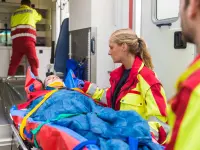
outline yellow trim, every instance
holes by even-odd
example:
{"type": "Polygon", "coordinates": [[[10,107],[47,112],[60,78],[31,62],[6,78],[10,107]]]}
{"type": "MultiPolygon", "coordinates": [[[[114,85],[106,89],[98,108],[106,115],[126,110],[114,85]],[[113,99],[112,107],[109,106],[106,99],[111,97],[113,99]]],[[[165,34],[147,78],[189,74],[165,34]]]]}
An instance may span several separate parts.
{"type": "Polygon", "coordinates": [[[181,75],[176,84],[176,88],[178,89],[179,84],[184,81],[193,73],[200,68],[200,60],[199,60],[192,65],[181,75]]]}
{"type": "Polygon", "coordinates": [[[42,101],[39,102],[41,103],[39,103],[25,116],[22,121],[20,127],[20,136],[21,136],[23,140],[25,140],[24,133],[24,129],[26,125],[27,120],[33,113],[37,111],[40,106],[53,94],[58,91],[57,89],[55,90],[53,90],[45,95],[42,101]]]}
{"type": "Polygon", "coordinates": [[[83,94],[85,94],[81,89],[77,88],[72,88],[73,90],[79,92],[83,94]]]}
{"type": "Polygon", "coordinates": [[[139,72],[143,69],[144,65],[144,63],[142,63],[138,71],[139,72]]]}
{"type": "Polygon", "coordinates": [[[200,115],[199,117],[200,111],[199,107],[200,103],[199,99],[200,91],[200,83],[193,91],[191,94],[187,108],[184,114],[184,116],[181,122],[181,126],[180,126],[176,141],[174,150],[195,150],[200,148],[199,136],[200,128],[199,121],[200,123],[200,115]]]}

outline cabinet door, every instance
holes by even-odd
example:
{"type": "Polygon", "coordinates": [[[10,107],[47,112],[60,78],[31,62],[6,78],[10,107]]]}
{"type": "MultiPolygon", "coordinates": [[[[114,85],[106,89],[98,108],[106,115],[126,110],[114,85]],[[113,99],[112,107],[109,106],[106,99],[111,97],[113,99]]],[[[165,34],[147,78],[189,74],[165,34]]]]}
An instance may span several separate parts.
{"type": "Polygon", "coordinates": [[[6,48],[0,48],[0,69],[1,67],[0,72],[0,77],[7,77],[8,67],[9,67],[10,53],[10,49],[6,48]]]}

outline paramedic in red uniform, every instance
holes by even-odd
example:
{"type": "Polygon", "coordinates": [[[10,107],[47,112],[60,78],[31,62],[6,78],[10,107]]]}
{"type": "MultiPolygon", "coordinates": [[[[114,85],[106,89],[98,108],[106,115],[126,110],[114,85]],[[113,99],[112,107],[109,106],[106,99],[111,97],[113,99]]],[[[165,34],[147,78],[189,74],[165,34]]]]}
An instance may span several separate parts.
{"type": "Polygon", "coordinates": [[[200,148],[199,135],[200,137],[200,54],[200,0],[180,0],[180,8],[181,24],[183,35],[185,40],[196,45],[197,55],[193,62],[189,66],[186,70],[180,77],[176,85],[177,91],[175,96],[170,103],[171,105],[169,113],[169,122],[172,131],[169,135],[169,141],[166,150],[199,150],[200,148]]]}
{"type": "Polygon", "coordinates": [[[86,80],[84,84],[82,90],[86,93],[90,95],[94,99],[103,104],[116,110],[133,110],[135,111],[148,121],[151,131],[152,136],[156,140],[161,144],[165,144],[166,137],[168,132],[167,117],[167,106],[165,93],[161,83],[157,78],[153,70],[153,66],[150,55],[148,51],[144,40],[140,38],[130,29],[121,29],[116,31],[111,35],[109,43],[110,51],[109,49],[109,54],[112,58],[114,63],[120,63],[123,65],[110,73],[110,88],[106,89],[101,89],[94,84],[87,81],[86,80]]]}
{"type": "Polygon", "coordinates": [[[22,0],[20,8],[16,10],[13,14],[11,18],[11,27],[12,47],[12,53],[11,60],[8,72],[8,76],[14,76],[21,60],[24,54],[26,56],[31,67],[31,70],[36,77],[38,76],[38,69],[39,65],[38,58],[37,58],[35,46],[36,42],[36,23],[42,19],[42,15],[38,14],[36,10],[30,7],[31,5],[31,1],[29,0],[22,0]]]}

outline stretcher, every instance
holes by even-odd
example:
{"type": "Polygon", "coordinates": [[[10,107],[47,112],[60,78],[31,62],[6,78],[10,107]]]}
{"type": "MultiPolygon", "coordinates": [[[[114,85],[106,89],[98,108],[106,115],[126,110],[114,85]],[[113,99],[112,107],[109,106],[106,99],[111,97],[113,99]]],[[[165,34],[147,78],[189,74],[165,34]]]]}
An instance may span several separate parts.
{"type": "Polygon", "coordinates": [[[19,135],[18,137],[18,132],[14,126],[10,115],[10,109],[12,105],[17,104],[23,103],[25,100],[25,92],[24,90],[25,76],[15,76],[15,77],[8,79],[10,78],[0,78],[0,104],[1,108],[0,115],[0,129],[2,134],[0,134],[0,140],[4,142],[2,145],[1,143],[0,145],[0,149],[7,149],[7,148],[16,150],[17,149],[27,149],[20,137],[19,135]],[[5,143],[4,141],[5,141],[7,142],[5,143]]]}
{"type": "MultiPolygon", "coordinates": [[[[27,116],[26,109],[19,109],[15,106],[23,106],[21,105],[16,105],[26,102],[26,95],[24,89],[24,85],[25,77],[17,77],[13,79],[2,79],[2,84],[4,84],[4,89],[8,92],[2,92],[1,98],[4,99],[3,105],[5,114],[10,124],[13,135],[13,139],[19,150],[25,150],[38,149],[49,150],[77,150],[82,150],[80,149],[88,150],[98,150],[101,148],[96,145],[96,140],[88,140],[72,130],[68,128],[62,127],[64,126],[55,125],[53,122],[57,119],[64,117],[71,117],[69,116],[57,116],[59,117],[52,120],[48,120],[45,122],[33,121],[30,116],[26,119],[26,124],[23,129],[23,134],[20,133],[20,127],[22,126],[24,117],[27,116]]],[[[138,145],[138,141],[131,138],[127,140],[129,140],[130,150],[137,150],[138,145]]]]}
{"type": "MultiPolygon", "coordinates": [[[[32,140],[30,136],[28,136],[24,139],[20,136],[19,131],[19,127],[23,118],[24,112],[24,110],[19,110],[11,109],[13,105],[17,105],[25,102],[26,100],[26,94],[24,90],[25,78],[25,76],[16,76],[9,79],[7,78],[1,78],[0,80],[1,96],[4,116],[7,121],[10,125],[13,134],[12,135],[12,141],[13,139],[12,145],[13,143],[18,146],[16,147],[20,150],[31,150],[32,148],[39,149],[41,149],[35,147],[33,139],[32,140]]],[[[88,147],[83,149],[87,150],[85,149],[92,150],[96,150],[100,149],[98,147],[94,145],[94,141],[89,141],[71,130],[60,126],[48,125],[43,125],[48,127],[45,128],[46,131],[40,130],[40,134],[48,132],[50,129],[52,132],[52,137],[56,138],[60,138],[60,140],[55,140],[61,142],[56,144],[54,143],[51,145],[56,145],[60,145],[60,148],[56,146],[55,149],[62,149],[62,147],[64,147],[70,150],[70,149],[79,150],[77,149],[82,149],[82,147],[86,146],[88,147]],[[70,143],[66,145],[62,144],[64,143],[70,143]],[[67,142],[66,141],[64,142],[63,140],[67,140],[67,142]]],[[[27,122],[27,126],[25,127],[32,127],[32,128],[37,126],[42,123],[40,122],[34,122],[29,119],[27,122]]],[[[47,146],[46,150],[47,149],[49,149],[48,142],[44,142],[46,143],[41,143],[47,146]]],[[[47,138],[42,136],[41,136],[41,138],[47,138]]]]}

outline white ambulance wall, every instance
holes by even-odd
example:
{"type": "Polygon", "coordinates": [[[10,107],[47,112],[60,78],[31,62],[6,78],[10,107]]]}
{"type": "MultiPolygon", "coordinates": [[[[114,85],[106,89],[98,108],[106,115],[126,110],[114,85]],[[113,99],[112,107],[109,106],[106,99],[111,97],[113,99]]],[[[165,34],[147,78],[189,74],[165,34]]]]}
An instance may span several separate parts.
{"type": "Polygon", "coordinates": [[[96,71],[97,75],[96,82],[97,80],[97,85],[101,87],[107,87],[110,85],[109,82],[110,75],[109,75],[108,71],[112,71],[114,68],[114,64],[111,58],[108,54],[109,50],[109,38],[112,33],[115,29],[115,1],[117,0],[92,0],[92,17],[91,19],[92,23],[92,27],[97,27],[97,69],[96,71]]]}
{"type": "Polygon", "coordinates": [[[36,47],[36,53],[39,60],[39,67],[38,69],[39,77],[43,82],[46,77],[46,74],[48,66],[49,62],[50,64],[51,52],[51,47],[38,47],[40,46],[36,47]]]}
{"type": "Polygon", "coordinates": [[[69,15],[70,13],[69,20],[69,31],[81,29],[91,27],[91,0],[69,0],[69,15]]]}
{"type": "Polygon", "coordinates": [[[8,70],[9,66],[10,55],[9,51],[13,48],[9,47],[0,46],[0,69],[1,67],[0,73],[0,77],[7,77],[8,70]]]}
{"type": "Polygon", "coordinates": [[[167,95],[167,98],[171,98],[175,92],[175,83],[177,79],[180,75],[186,68],[190,62],[194,59],[194,46],[188,44],[187,48],[185,49],[174,49],[174,31],[180,30],[180,21],[178,21],[171,26],[173,27],[165,27],[159,28],[152,23],[151,16],[151,0],[142,0],[142,18],[141,35],[145,40],[147,42],[148,48],[153,59],[153,61],[155,68],[155,72],[156,72],[164,87],[167,95]]]}

